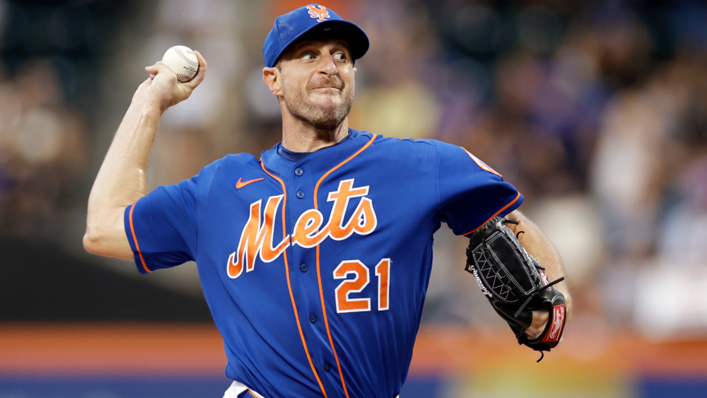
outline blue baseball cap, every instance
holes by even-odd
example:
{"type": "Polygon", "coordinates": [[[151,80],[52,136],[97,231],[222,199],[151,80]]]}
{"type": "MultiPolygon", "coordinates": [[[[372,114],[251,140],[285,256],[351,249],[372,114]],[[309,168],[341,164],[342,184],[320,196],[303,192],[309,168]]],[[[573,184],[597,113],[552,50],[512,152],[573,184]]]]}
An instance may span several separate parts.
{"type": "Polygon", "coordinates": [[[275,21],[273,27],[266,38],[263,48],[265,63],[266,67],[274,67],[282,53],[292,44],[308,33],[315,34],[329,35],[343,39],[347,41],[354,60],[362,57],[367,51],[369,47],[369,40],[363,30],[354,23],[344,20],[332,10],[317,4],[312,4],[295,10],[280,16],[275,21]]]}

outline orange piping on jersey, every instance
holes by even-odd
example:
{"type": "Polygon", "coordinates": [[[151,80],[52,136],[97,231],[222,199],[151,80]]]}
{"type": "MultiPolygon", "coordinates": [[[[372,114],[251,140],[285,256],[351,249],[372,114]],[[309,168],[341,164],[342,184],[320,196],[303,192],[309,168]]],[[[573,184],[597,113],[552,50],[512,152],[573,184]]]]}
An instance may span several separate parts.
{"type": "MultiPolygon", "coordinates": [[[[283,255],[285,265],[288,287],[291,300],[297,325],[307,359],[324,397],[327,398],[326,392],[311,359],[303,332],[301,326],[296,305],[291,286],[288,261],[287,258],[287,252],[284,250],[283,255]]],[[[281,184],[284,193],[282,212],[282,219],[283,239],[287,239],[285,219],[285,212],[287,197],[285,184],[281,179],[271,173],[265,168],[264,163],[261,158],[261,166],[266,173],[281,184]]]]}
{"type": "Polygon", "coordinates": [[[518,192],[516,197],[509,203],[498,211],[487,220],[478,227],[471,231],[467,233],[463,234],[463,236],[466,236],[471,234],[475,232],[488,222],[506,209],[515,203],[520,197],[520,192],[518,192]]]}
{"type": "Polygon", "coordinates": [[[133,211],[137,202],[132,205],[129,215],[129,220],[131,231],[135,244],[137,250],[141,261],[141,265],[142,265],[145,271],[149,273],[152,272],[146,265],[145,261],[139,247],[138,241],[136,237],[136,235],[133,224],[133,211]]]}
{"type": "MultiPolygon", "coordinates": [[[[320,259],[320,246],[319,243],[316,247],[316,259],[317,273],[323,316],[328,337],[336,362],[345,395],[349,398],[349,396],[336,350],[333,341],[329,326],[325,304],[321,278],[320,259]]],[[[345,160],[324,174],[319,180],[315,186],[314,193],[314,204],[315,210],[318,210],[317,200],[318,188],[323,180],[334,171],[354,158],[370,146],[377,136],[374,133],[372,137],[362,148],[345,160]]]]}

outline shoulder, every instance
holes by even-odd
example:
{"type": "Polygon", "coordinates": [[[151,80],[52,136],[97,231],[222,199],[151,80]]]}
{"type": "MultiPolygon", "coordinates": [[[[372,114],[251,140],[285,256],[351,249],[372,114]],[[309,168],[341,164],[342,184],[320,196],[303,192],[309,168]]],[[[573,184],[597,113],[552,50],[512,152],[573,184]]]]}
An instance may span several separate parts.
{"type": "Polygon", "coordinates": [[[200,171],[199,175],[219,174],[226,173],[234,168],[255,167],[260,168],[260,164],[258,160],[254,155],[246,153],[241,153],[237,154],[230,154],[214,161],[210,164],[206,166],[200,171]]]}
{"type": "Polygon", "coordinates": [[[260,163],[256,157],[250,154],[244,153],[238,154],[230,154],[214,161],[201,169],[199,173],[191,178],[182,182],[186,188],[195,193],[199,192],[204,193],[212,191],[212,189],[225,183],[228,185],[235,178],[236,174],[251,173],[262,173],[260,163]],[[245,171],[250,169],[250,173],[245,171]]]}
{"type": "Polygon", "coordinates": [[[420,139],[387,137],[380,134],[376,134],[366,131],[354,131],[356,135],[362,138],[370,139],[375,136],[374,145],[387,148],[397,148],[427,150],[431,149],[433,150],[440,147],[447,149],[455,148],[459,150],[463,150],[461,147],[433,139],[420,139]]]}
{"type": "Polygon", "coordinates": [[[419,139],[387,137],[380,134],[376,134],[366,131],[356,132],[359,139],[373,140],[372,145],[378,149],[393,150],[409,150],[422,151],[435,150],[435,146],[441,143],[440,141],[425,139],[419,139]]]}
{"type": "MultiPolygon", "coordinates": [[[[462,155],[467,156],[468,152],[462,147],[437,140],[431,139],[415,139],[407,138],[403,139],[391,137],[386,137],[382,135],[375,135],[375,139],[372,144],[375,148],[391,155],[397,154],[401,156],[420,155],[433,156],[437,157],[456,156],[462,155]]],[[[375,134],[366,131],[362,131],[358,134],[365,137],[372,138],[375,134]]]]}

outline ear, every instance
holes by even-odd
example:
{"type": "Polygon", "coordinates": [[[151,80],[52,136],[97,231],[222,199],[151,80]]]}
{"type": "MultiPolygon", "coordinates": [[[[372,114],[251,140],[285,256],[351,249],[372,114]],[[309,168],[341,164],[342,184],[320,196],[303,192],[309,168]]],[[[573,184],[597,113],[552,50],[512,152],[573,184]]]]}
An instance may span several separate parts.
{"type": "Polygon", "coordinates": [[[273,94],[279,97],[282,93],[281,81],[279,71],[276,67],[269,68],[271,67],[265,67],[263,70],[263,79],[265,83],[273,94]]]}

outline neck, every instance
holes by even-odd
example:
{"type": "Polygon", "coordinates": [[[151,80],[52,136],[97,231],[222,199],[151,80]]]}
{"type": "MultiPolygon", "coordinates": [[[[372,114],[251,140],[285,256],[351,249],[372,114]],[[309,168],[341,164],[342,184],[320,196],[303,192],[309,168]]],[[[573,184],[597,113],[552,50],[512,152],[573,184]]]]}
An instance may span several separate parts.
{"type": "Polygon", "coordinates": [[[313,152],[334,145],[344,139],[348,134],[348,118],[346,118],[335,128],[331,130],[318,129],[297,118],[291,117],[287,118],[283,118],[283,134],[282,145],[287,149],[294,152],[313,152]]]}

